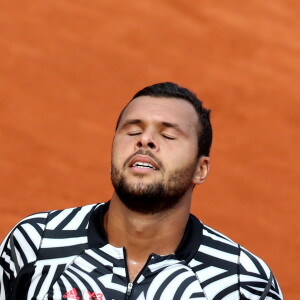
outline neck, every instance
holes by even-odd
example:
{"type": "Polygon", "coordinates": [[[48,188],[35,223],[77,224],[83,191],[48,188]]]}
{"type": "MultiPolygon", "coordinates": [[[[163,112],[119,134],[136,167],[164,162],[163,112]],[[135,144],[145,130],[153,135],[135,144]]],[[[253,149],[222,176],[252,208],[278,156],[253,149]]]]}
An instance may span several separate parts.
{"type": "Polygon", "coordinates": [[[137,262],[145,262],[150,254],[153,253],[160,255],[165,255],[174,253],[182,238],[189,217],[191,197],[185,197],[173,208],[167,211],[155,214],[147,215],[134,212],[128,209],[120,200],[116,194],[114,194],[111,201],[109,210],[105,218],[105,227],[110,245],[118,247],[125,247],[128,259],[137,262]]]}

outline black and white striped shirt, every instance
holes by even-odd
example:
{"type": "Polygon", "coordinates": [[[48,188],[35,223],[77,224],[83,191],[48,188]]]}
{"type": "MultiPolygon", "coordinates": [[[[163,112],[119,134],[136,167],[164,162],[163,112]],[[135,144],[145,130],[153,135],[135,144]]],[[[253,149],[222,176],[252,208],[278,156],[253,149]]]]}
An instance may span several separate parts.
{"type": "Polygon", "coordinates": [[[271,272],[267,265],[260,259],[222,234],[203,224],[194,216],[190,216],[183,238],[175,253],[163,256],[152,254],[134,282],[130,283],[126,263],[126,250],[122,248],[117,248],[109,244],[103,226],[103,217],[110,203],[102,203],[75,208],[34,214],[24,219],[14,228],[1,245],[0,290],[0,300],[20,300],[24,299],[51,300],[65,300],[69,299],[84,300],[118,300],[122,299],[147,300],[185,300],[190,299],[197,300],[274,299],[279,300],[284,298],[274,277],[269,280],[271,272]],[[266,297],[261,298],[268,283],[272,285],[266,297]]]}

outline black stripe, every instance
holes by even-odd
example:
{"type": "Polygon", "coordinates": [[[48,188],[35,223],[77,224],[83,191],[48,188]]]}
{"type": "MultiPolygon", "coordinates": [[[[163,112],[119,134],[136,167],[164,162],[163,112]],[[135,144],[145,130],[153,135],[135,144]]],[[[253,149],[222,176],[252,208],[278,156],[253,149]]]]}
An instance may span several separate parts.
{"type": "Polygon", "coordinates": [[[88,229],[86,229],[89,223],[91,215],[93,211],[94,210],[90,210],[82,220],[82,221],[78,229],[80,231],[85,231],[88,229]]]}
{"type": "Polygon", "coordinates": [[[76,217],[76,213],[80,211],[81,209],[81,207],[77,207],[79,208],[74,208],[71,212],[71,213],[66,216],[65,219],[64,219],[59,223],[55,229],[56,230],[63,230],[63,228],[67,225],[76,217]]]}
{"type": "Polygon", "coordinates": [[[77,294],[78,292],[79,299],[82,299],[83,297],[82,291],[81,290],[77,284],[67,273],[67,270],[64,274],[65,279],[69,282],[73,290],[73,288],[76,288],[77,294]]]}
{"type": "Polygon", "coordinates": [[[213,283],[217,281],[223,279],[232,275],[232,274],[228,272],[224,272],[226,273],[219,274],[204,281],[202,281],[203,288],[204,287],[205,287],[212,283],[213,283]]]}
{"type": "Polygon", "coordinates": [[[86,234],[87,230],[46,230],[46,238],[60,239],[64,239],[72,237],[72,238],[81,237],[86,237],[86,234]]]}
{"type": "Polygon", "coordinates": [[[48,293],[50,296],[49,295],[49,300],[53,300],[53,285],[57,282],[58,278],[62,275],[66,266],[67,265],[58,265],[55,272],[51,282],[50,287],[48,293]]]}
{"type": "Polygon", "coordinates": [[[197,281],[197,279],[194,275],[192,276],[191,276],[185,279],[179,286],[175,294],[174,295],[173,299],[181,299],[182,296],[185,291],[189,286],[192,282],[197,281]]]}
{"type": "Polygon", "coordinates": [[[220,300],[224,298],[226,296],[235,291],[238,291],[238,285],[236,284],[233,285],[228,287],[224,289],[213,298],[213,300],[220,300]]]}
{"type": "Polygon", "coordinates": [[[77,245],[67,246],[52,248],[41,248],[39,252],[39,256],[38,258],[39,260],[50,259],[61,258],[75,255],[79,255],[82,252],[87,248],[87,244],[79,244],[77,245]]]}
{"type": "Polygon", "coordinates": [[[42,275],[39,280],[34,293],[32,300],[36,300],[36,298],[38,295],[41,289],[43,283],[49,271],[50,267],[51,266],[44,266],[42,270],[42,275]]]}
{"type": "Polygon", "coordinates": [[[205,226],[205,230],[209,233],[220,238],[225,240],[229,242],[234,244],[234,242],[225,236],[222,235],[216,231],[212,230],[213,229],[206,227],[208,226],[205,226]]]}
{"type": "Polygon", "coordinates": [[[161,294],[162,294],[164,290],[171,281],[176,277],[181,274],[185,272],[187,272],[187,270],[182,268],[176,271],[171,274],[162,282],[160,287],[157,290],[153,298],[153,300],[160,300],[161,298],[161,294]]]}
{"type": "Polygon", "coordinates": [[[243,266],[243,264],[241,264],[241,272],[244,274],[253,274],[257,276],[258,275],[263,279],[268,280],[268,277],[264,269],[260,263],[255,256],[253,256],[250,252],[243,248],[242,251],[246,255],[249,257],[249,258],[253,263],[256,267],[258,271],[259,274],[251,272],[248,272],[243,266]]]}
{"type": "Polygon", "coordinates": [[[27,259],[24,252],[23,251],[23,250],[18,241],[16,238],[12,238],[14,239],[14,243],[15,249],[17,249],[20,254],[21,258],[22,261],[24,265],[29,262],[26,261],[28,260],[27,259]]]}
{"type": "MultiPolygon", "coordinates": [[[[242,286],[242,288],[255,295],[260,296],[262,295],[262,291],[258,291],[255,289],[251,287],[259,287],[263,289],[265,288],[265,284],[262,285],[264,286],[257,286],[257,284],[252,283],[254,282],[250,282],[249,281],[248,286],[242,286]]],[[[269,291],[268,296],[272,297],[272,299],[277,300],[281,300],[281,298],[279,298],[276,294],[271,291],[269,291]]]]}
{"type": "Polygon", "coordinates": [[[207,267],[209,267],[213,266],[217,268],[226,270],[234,274],[238,273],[237,272],[237,263],[233,263],[223,259],[203,253],[198,252],[195,258],[197,260],[200,262],[201,262],[207,267]]]}
{"type": "Polygon", "coordinates": [[[204,235],[203,238],[203,245],[213,248],[217,250],[225,252],[230,254],[237,255],[239,254],[239,250],[237,246],[235,245],[230,245],[226,243],[219,241],[217,241],[210,237],[204,235]]]}
{"type": "Polygon", "coordinates": [[[47,223],[49,223],[51,221],[63,211],[61,210],[55,210],[57,211],[53,211],[49,212],[49,217],[48,215],[47,223]]]}
{"type": "MultiPolygon", "coordinates": [[[[82,283],[86,288],[88,291],[92,292],[93,290],[91,286],[89,284],[80,274],[75,271],[78,270],[79,270],[86,274],[90,277],[88,273],[87,273],[82,269],[77,267],[79,266],[76,265],[71,266],[73,267],[68,268],[68,272],[69,272],[75,275],[82,283]]],[[[92,277],[91,279],[94,281],[95,281],[92,277]]],[[[97,281],[96,285],[98,283],[97,281]]]]}
{"type": "Polygon", "coordinates": [[[31,237],[30,236],[30,232],[29,234],[25,231],[23,227],[20,227],[19,229],[21,233],[28,243],[33,251],[33,252],[37,253],[38,248],[37,248],[33,242],[31,237]]]}
{"type": "MultiPolygon", "coordinates": [[[[64,277],[64,275],[63,275],[57,280],[56,284],[57,283],[60,290],[60,292],[62,296],[68,292],[61,278],[62,277],[64,277]]],[[[64,299],[63,297],[62,299],[64,299]]]]}

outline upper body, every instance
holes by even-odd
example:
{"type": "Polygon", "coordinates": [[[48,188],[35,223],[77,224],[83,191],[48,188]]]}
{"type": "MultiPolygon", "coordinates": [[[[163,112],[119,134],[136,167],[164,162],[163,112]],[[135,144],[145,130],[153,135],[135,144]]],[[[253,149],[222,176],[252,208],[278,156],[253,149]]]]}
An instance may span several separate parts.
{"type": "MultiPolygon", "coordinates": [[[[270,277],[271,271],[263,261],[247,250],[220,233],[202,223],[194,216],[190,214],[182,239],[173,253],[162,255],[150,252],[145,264],[133,281],[130,280],[127,260],[127,252],[125,247],[117,247],[109,243],[104,227],[105,216],[109,208],[110,202],[69,209],[34,214],[22,220],[5,240],[1,249],[1,269],[0,300],[23,300],[28,299],[51,300],[75,299],[79,300],[130,299],[145,300],[156,299],[167,300],[182,299],[214,300],[227,299],[233,300],[244,299],[258,300],[270,277]],[[17,254],[14,259],[11,249],[17,254]],[[11,240],[15,242],[11,247],[11,240]]],[[[282,295],[276,279],[274,277],[267,299],[282,299],[282,295]]]]}
{"type": "MultiPolygon", "coordinates": [[[[8,283],[25,285],[24,294],[36,291],[27,299],[98,299],[124,299],[118,294],[109,294],[106,288],[120,290],[134,299],[242,299],[243,295],[248,299],[281,299],[280,290],[275,279],[269,279],[271,274],[267,266],[259,259],[228,239],[191,220],[190,209],[193,188],[204,181],[208,173],[210,164],[209,153],[212,136],[209,113],[193,93],[172,83],[163,83],[148,87],[138,92],[120,114],[112,147],[111,179],[115,190],[112,196],[109,207],[96,222],[101,223],[101,236],[105,236],[103,244],[99,245],[100,236],[92,234],[90,220],[92,213],[85,215],[87,208],[81,210],[80,217],[85,216],[79,231],[73,231],[72,226],[80,226],[68,209],[60,213],[42,214],[44,217],[34,225],[25,223],[27,230],[34,226],[36,239],[31,243],[21,238],[25,245],[16,244],[4,243],[4,258],[2,262],[6,267],[3,277],[8,283]],[[14,247],[18,249],[16,257],[26,263],[21,269],[33,280],[24,282],[24,276],[17,276],[9,249],[14,247]],[[61,248],[66,243],[71,242],[69,260],[64,253],[61,259],[56,259],[61,247],[51,251],[53,239],[62,238],[61,248]],[[198,237],[196,250],[189,247],[190,243],[186,243],[191,234],[198,237]],[[123,283],[135,283],[133,291],[123,283]],[[205,244],[204,236],[208,232],[210,242],[205,244]],[[273,282],[270,292],[263,291],[273,282]],[[87,290],[86,294],[76,295],[81,290],[87,290]],[[53,231],[58,223],[60,232],[53,231]],[[269,298],[259,297],[267,292],[269,298]],[[24,246],[29,252],[21,253],[24,246]],[[86,272],[92,275],[87,277],[86,272]]],[[[6,299],[3,285],[0,294],[0,299],[6,299]]],[[[5,289],[9,293],[7,283],[5,289]]]]}

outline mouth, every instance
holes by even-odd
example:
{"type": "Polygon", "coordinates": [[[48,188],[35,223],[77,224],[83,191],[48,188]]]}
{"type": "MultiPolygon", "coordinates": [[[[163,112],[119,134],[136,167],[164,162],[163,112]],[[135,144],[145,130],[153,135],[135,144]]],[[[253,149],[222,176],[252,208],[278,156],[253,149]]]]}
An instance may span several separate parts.
{"type": "Polygon", "coordinates": [[[142,168],[146,168],[150,169],[148,168],[155,170],[157,170],[154,166],[148,163],[141,162],[137,162],[133,164],[132,167],[142,168]]]}
{"type": "Polygon", "coordinates": [[[135,170],[145,171],[149,170],[150,171],[157,171],[160,169],[157,163],[152,159],[148,156],[142,155],[136,155],[131,159],[129,163],[129,167],[135,170]]]}

